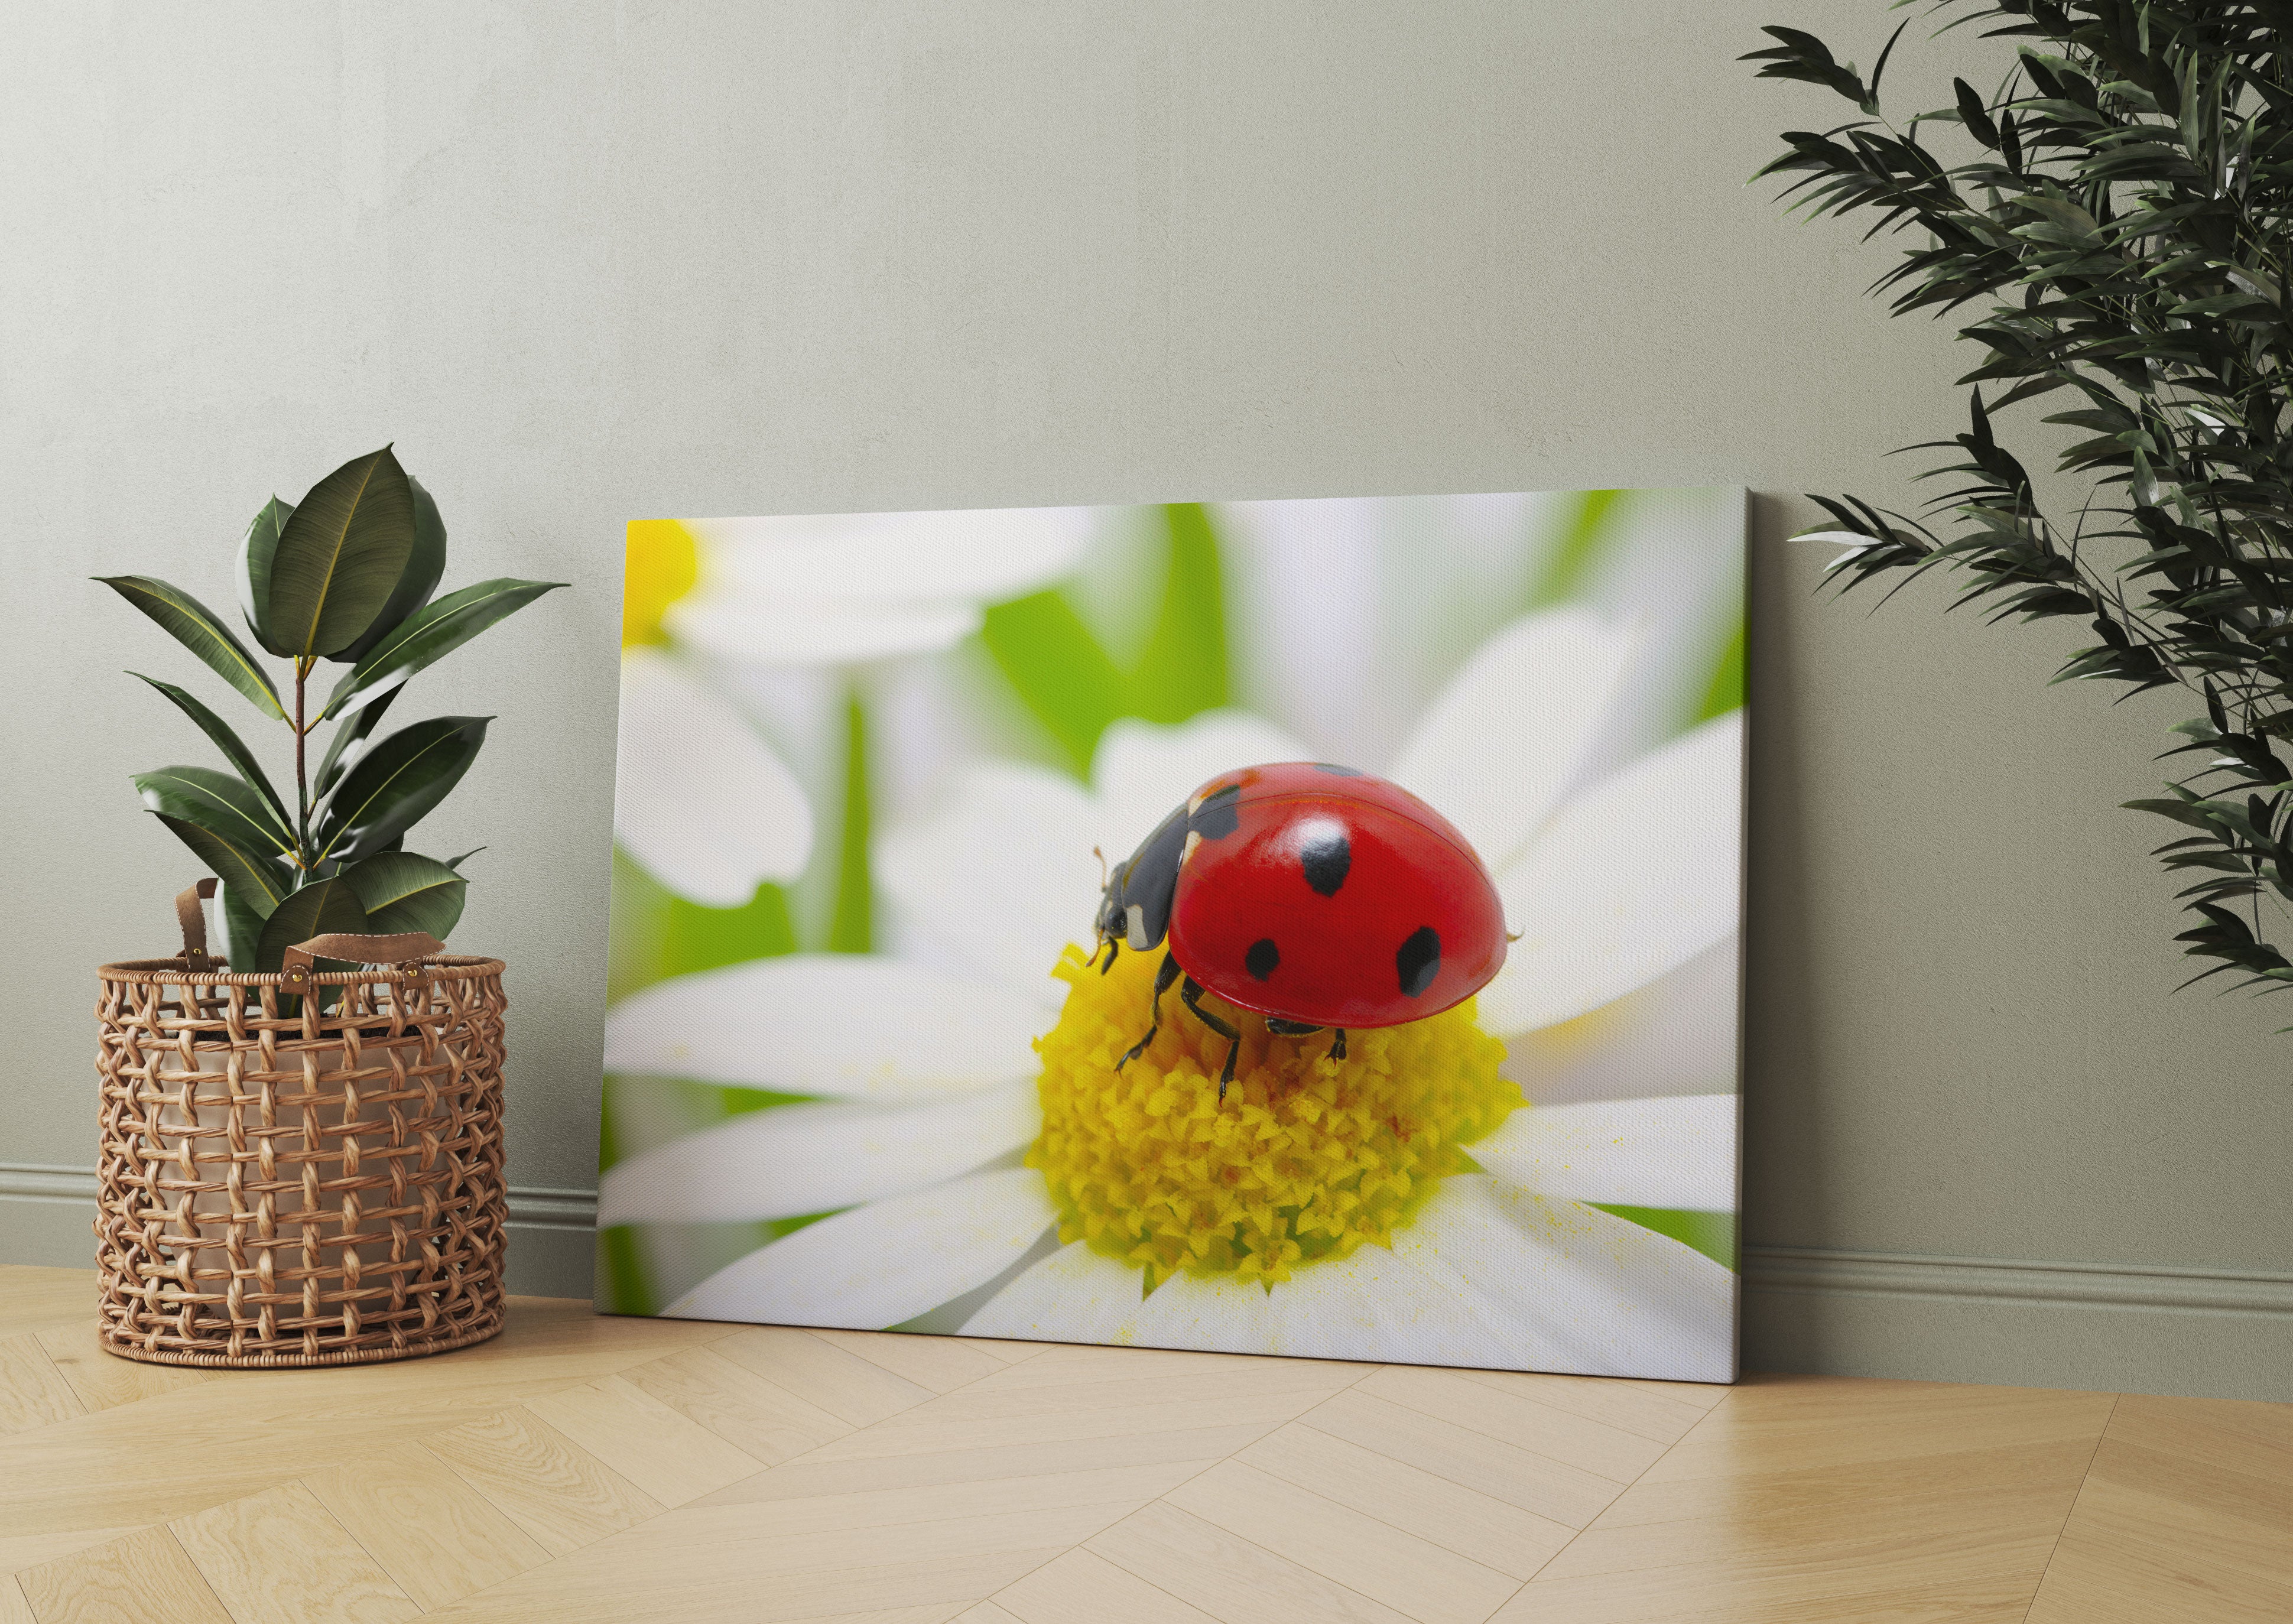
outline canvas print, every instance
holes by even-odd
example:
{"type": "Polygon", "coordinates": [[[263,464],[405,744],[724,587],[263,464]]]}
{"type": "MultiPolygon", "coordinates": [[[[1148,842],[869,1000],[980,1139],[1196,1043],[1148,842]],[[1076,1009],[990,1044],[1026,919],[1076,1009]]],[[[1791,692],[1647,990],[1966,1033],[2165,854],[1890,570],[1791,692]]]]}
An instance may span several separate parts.
{"type": "Polygon", "coordinates": [[[601,1308],[621,1313],[1712,1381],[1735,1376],[1744,493],[1707,488],[644,521],[628,525],[599,1214],[601,1308]]]}

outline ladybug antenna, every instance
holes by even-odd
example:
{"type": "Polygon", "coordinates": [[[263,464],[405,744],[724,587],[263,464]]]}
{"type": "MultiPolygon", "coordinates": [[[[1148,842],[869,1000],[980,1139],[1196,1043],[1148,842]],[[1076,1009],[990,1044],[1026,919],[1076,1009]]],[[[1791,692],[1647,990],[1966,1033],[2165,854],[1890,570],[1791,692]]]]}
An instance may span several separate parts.
{"type": "Polygon", "coordinates": [[[1103,891],[1106,888],[1108,881],[1107,870],[1102,849],[1096,844],[1092,849],[1092,854],[1098,862],[1101,872],[1101,886],[1103,891]]]}

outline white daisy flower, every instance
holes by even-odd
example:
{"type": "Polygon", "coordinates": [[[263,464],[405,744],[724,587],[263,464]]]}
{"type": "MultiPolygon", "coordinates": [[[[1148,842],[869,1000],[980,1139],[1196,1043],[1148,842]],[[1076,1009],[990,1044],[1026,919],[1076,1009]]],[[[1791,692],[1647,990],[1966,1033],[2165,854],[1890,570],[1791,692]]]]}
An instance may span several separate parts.
{"type": "MultiPolygon", "coordinates": [[[[732,1120],[619,1163],[602,1181],[599,1223],[705,1223],[827,1215],[722,1269],[668,1306],[671,1315],[872,1328],[908,1323],[961,1300],[976,1335],[1726,1380],[1733,1376],[1734,1274],[1691,1248],[1600,1210],[1600,1205],[1727,1212],[1736,1206],[1733,1093],[1598,1100],[1519,1109],[1488,1041],[1544,1033],[1660,987],[1731,939],[1738,920],[1740,713],[1721,717],[1611,773],[1586,777],[1639,640],[1581,609],[1528,615],[1487,643],[1429,709],[1386,774],[1442,809],[1478,846],[1520,938],[1478,1003],[1426,1021],[1356,1034],[1347,1063],[1321,1060],[1326,1041],[1254,1038],[1251,1059],[1289,1067],[1244,1071],[1227,1108],[1205,1083],[1225,1045],[1172,1011],[1155,1048],[1117,1076],[1112,1021],[1144,1027],[1143,959],[1127,956],[1107,978],[1065,960],[1062,984],[1043,973],[1087,929],[1100,881],[1091,847],[1124,857],[1171,806],[1219,771],[1313,753],[1256,717],[1215,712],[1173,729],[1118,722],[1099,745],[1090,786],[1010,763],[973,767],[938,815],[883,840],[876,877],[919,947],[912,958],[794,956],[738,965],[654,986],[609,1016],[606,1068],[816,1096],[732,1120]],[[1391,1119],[1362,1089],[1418,1087],[1391,1119]]],[[[1576,1041],[1600,1043],[1600,1017],[1576,1041]]]]}
{"type": "Polygon", "coordinates": [[[747,904],[764,881],[789,882],[803,872],[814,846],[811,810],[799,782],[709,673],[847,667],[948,648],[979,627],[984,607],[1069,572],[1088,540],[1094,516],[1085,508],[646,522],[628,526],[615,821],[616,840],[661,885],[691,900],[722,908],[747,904]]]}

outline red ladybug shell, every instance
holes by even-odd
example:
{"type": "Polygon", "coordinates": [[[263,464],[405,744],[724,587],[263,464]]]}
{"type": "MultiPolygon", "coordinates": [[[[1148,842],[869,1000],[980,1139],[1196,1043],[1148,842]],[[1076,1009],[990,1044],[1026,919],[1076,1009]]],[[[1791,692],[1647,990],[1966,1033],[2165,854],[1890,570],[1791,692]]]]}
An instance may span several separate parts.
{"type": "Polygon", "coordinates": [[[1263,765],[1219,775],[1189,799],[1189,829],[1169,927],[1170,948],[1189,976],[1231,1003],[1268,1016],[1332,1027],[1372,1028],[1400,1024],[1441,1012],[1476,993],[1497,973],[1506,953],[1502,903],[1480,860],[1462,834],[1426,803],[1389,781],[1325,765],[1301,762],[1263,765]]]}

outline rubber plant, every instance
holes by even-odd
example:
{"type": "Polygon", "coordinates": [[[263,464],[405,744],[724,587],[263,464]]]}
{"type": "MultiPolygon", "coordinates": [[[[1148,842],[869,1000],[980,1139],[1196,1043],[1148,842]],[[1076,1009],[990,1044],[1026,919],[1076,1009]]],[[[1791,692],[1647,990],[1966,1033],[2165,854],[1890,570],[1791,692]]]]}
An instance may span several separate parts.
{"type": "Polygon", "coordinates": [[[1959,382],[1969,391],[1967,428],[1949,439],[1906,449],[1942,453],[1924,475],[1944,487],[1915,517],[1850,497],[1814,497],[1832,520],[1809,535],[1844,546],[1827,568],[1843,588],[1946,569],[1997,620],[2073,618],[2093,629],[2055,678],[2108,681],[2135,692],[2177,685],[2199,711],[2162,759],[2186,758],[2162,797],[2126,803],[2183,826],[2156,854],[2179,877],[2196,922],[2178,938],[2190,955],[2264,992],[2293,983],[2293,964],[2270,938],[2293,874],[2293,66],[2278,35],[2293,12],[2284,3],[1942,0],[1943,30],[1970,25],[2003,42],[2000,83],[1988,91],[1956,79],[1953,105],[1897,118],[1882,105],[1879,85],[1900,26],[1866,79],[1810,33],[1770,27],[1759,75],[1827,86],[1855,115],[1830,130],[1786,132],[1787,150],[1758,174],[1791,177],[1785,192],[1811,215],[1858,215],[1910,241],[1874,288],[1895,314],[1952,314],[1981,358],[1959,382]],[[2050,513],[2001,434],[2000,412],[2029,404],[2054,431],[2073,494],[2050,513]]]}
{"type": "Polygon", "coordinates": [[[491,718],[438,716],[376,737],[380,723],[409,678],[561,583],[497,578],[434,597],[446,564],[447,535],[435,502],[386,448],[344,464],[291,506],[272,497],[248,525],[236,556],[239,609],[257,647],[290,663],[286,692],[221,615],[182,589],[147,575],[98,577],[167,631],[269,719],[291,730],[295,795],[289,803],[231,726],[182,686],[141,677],[183,713],[219,751],[229,767],[170,766],[133,776],[147,808],[219,879],[230,963],[234,971],[278,970],[286,947],[323,932],[424,932],[445,939],[461,914],[467,888],[459,857],[442,860],[405,849],[407,832],[454,788],[477,756],[491,718]],[[320,698],[313,686],[323,662],[344,667],[320,698]],[[313,766],[312,735],[331,723],[331,736],[313,766]]]}

